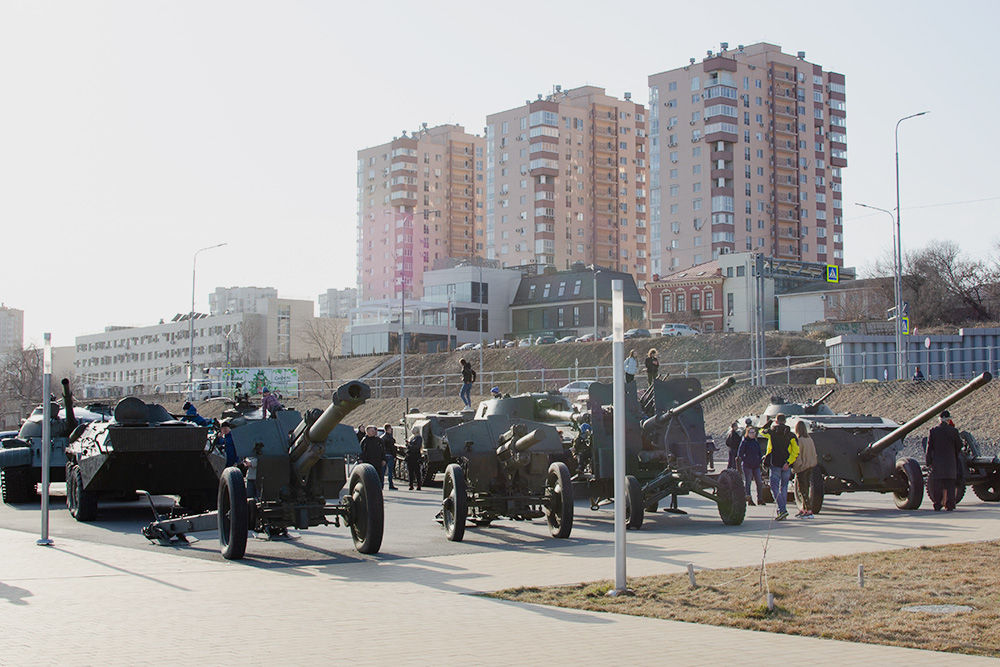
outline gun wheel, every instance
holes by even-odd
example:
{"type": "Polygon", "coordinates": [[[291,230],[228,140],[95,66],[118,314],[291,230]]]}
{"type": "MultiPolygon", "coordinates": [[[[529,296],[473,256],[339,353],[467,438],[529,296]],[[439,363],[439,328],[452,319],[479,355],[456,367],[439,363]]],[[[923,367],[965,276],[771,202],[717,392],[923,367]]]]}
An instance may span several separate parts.
{"type": "Polygon", "coordinates": [[[896,460],[896,476],[904,485],[904,491],[893,491],[895,505],[900,509],[913,510],[918,509],[921,503],[924,490],[924,481],[919,463],[915,459],[909,458],[896,460]]]}
{"type": "Polygon", "coordinates": [[[84,490],[83,486],[82,473],[79,466],[74,464],[69,468],[67,479],[67,505],[71,515],[78,521],[87,522],[95,520],[97,516],[98,504],[97,495],[93,492],[84,490]]]}
{"type": "Polygon", "coordinates": [[[796,504],[801,508],[810,510],[813,514],[819,514],[822,508],[825,492],[825,480],[822,470],[820,466],[816,466],[811,469],[810,476],[806,483],[808,485],[805,495],[800,487],[798,476],[795,477],[794,491],[796,504]]]}
{"type": "Polygon", "coordinates": [[[718,479],[718,486],[716,490],[716,499],[720,516],[725,525],[740,525],[744,521],[747,506],[744,486],[740,475],[734,470],[723,470],[718,479]]]}
{"type": "Polygon", "coordinates": [[[635,476],[626,475],[626,529],[639,529],[643,522],[644,514],[641,484],[635,476]]]}
{"type": "Polygon", "coordinates": [[[241,560],[245,554],[248,536],[249,524],[248,509],[245,483],[241,471],[235,467],[229,467],[224,470],[221,477],[218,495],[218,529],[221,554],[228,560],[241,560]]]}
{"type": "Polygon", "coordinates": [[[995,502],[1000,501],[1000,471],[994,470],[989,475],[986,481],[973,485],[973,491],[978,498],[987,502],[995,502]]]}
{"type": "Polygon", "coordinates": [[[549,501],[543,506],[551,535],[556,538],[568,538],[572,530],[574,511],[571,475],[566,464],[561,462],[554,462],[549,466],[546,482],[546,495],[549,501]]]}
{"type": "Polygon", "coordinates": [[[356,549],[361,553],[370,554],[378,553],[384,535],[384,504],[381,481],[374,467],[369,464],[358,464],[352,471],[349,485],[352,502],[352,515],[350,519],[350,528],[356,549]]]}
{"type": "Polygon", "coordinates": [[[459,464],[451,464],[446,468],[443,489],[443,500],[442,504],[444,529],[448,540],[456,542],[463,540],[467,515],[467,487],[464,472],[459,464]]]}

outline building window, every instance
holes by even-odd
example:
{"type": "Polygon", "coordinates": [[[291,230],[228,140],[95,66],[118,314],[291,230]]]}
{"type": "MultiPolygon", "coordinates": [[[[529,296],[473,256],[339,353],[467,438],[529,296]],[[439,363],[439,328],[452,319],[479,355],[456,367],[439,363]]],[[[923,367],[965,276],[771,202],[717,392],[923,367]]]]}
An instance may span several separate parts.
{"type": "Polygon", "coordinates": [[[664,294],[661,299],[662,303],[662,313],[668,313],[672,312],[672,295],[668,294],[664,294]]]}
{"type": "Polygon", "coordinates": [[[704,292],[704,308],[706,311],[710,311],[714,310],[714,292],[709,290],[704,292]]]}

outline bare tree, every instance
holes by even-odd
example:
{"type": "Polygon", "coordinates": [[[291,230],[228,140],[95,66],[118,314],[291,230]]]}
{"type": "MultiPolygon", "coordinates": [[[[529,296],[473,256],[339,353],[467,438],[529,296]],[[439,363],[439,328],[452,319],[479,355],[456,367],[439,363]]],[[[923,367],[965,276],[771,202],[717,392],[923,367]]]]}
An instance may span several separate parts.
{"type": "Polygon", "coordinates": [[[240,324],[236,324],[236,331],[230,337],[230,364],[235,367],[253,367],[258,365],[261,360],[257,349],[262,335],[259,317],[251,316],[245,316],[240,324]]]}
{"type": "Polygon", "coordinates": [[[37,402],[41,400],[43,370],[42,365],[42,359],[43,351],[32,344],[25,349],[7,354],[0,368],[0,386],[4,394],[15,396],[23,400],[37,402]]]}
{"type": "Polygon", "coordinates": [[[308,370],[314,374],[331,389],[335,386],[334,382],[335,378],[334,370],[335,364],[341,355],[342,341],[349,320],[342,318],[312,318],[299,333],[299,338],[306,345],[308,357],[300,363],[300,367],[308,370]]]}
{"type": "Polygon", "coordinates": [[[956,243],[952,241],[934,241],[924,248],[908,255],[905,259],[906,268],[903,278],[903,297],[911,302],[910,314],[914,321],[923,324],[955,324],[967,321],[982,321],[996,319],[998,312],[996,287],[1000,274],[1000,266],[965,257],[956,243]]]}

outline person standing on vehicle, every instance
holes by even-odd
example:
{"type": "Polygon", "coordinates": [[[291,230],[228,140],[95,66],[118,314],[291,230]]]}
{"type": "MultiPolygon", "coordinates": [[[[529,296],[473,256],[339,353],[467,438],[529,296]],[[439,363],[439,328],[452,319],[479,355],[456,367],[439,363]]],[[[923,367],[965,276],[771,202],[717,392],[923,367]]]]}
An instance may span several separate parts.
{"type": "Polygon", "coordinates": [[[279,399],[269,391],[268,387],[264,387],[262,391],[262,403],[261,407],[262,411],[262,415],[264,419],[271,418],[276,418],[276,412],[281,408],[279,399]]]}
{"type": "Polygon", "coordinates": [[[657,356],[657,350],[654,348],[650,348],[644,363],[649,386],[652,386],[659,373],[659,360],[657,356]]]}
{"type": "Polygon", "coordinates": [[[471,408],[471,392],[472,384],[476,379],[476,372],[465,358],[460,359],[461,367],[462,381],[463,383],[460,392],[460,397],[467,408],[471,408]]]}
{"type": "Polygon", "coordinates": [[[777,504],[777,511],[776,520],[780,521],[786,519],[788,515],[786,506],[788,485],[791,475],[791,465],[798,456],[799,450],[796,438],[786,424],[786,416],[780,412],[776,417],[773,426],[770,418],[760,432],[768,441],[765,457],[769,462],[770,470],[769,479],[771,492],[777,504]]]}
{"type": "Polygon", "coordinates": [[[638,371],[638,360],[635,352],[633,349],[625,360],[624,364],[625,382],[629,383],[633,382],[638,371]]]}
{"type": "Polygon", "coordinates": [[[386,460],[382,439],[378,437],[376,428],[373,424],[366,427],[365,435],[360,444],[361,451],[360,462],[372,465],[379,474],[380,478],[380,487],[384,480],[386,460]]]}
{"type": "Polygon", "coordinates": [[[762,453],[756,435],[756,429],[748,427],[745,431],[737,452],[737,458],[742,467],[745,486],[746,503],[751,506],[755,505],[751,496],[751,481],[756,483],[756,491],[757,505],[765,505],[762,490],[763,485],[761,473],[761,467],[762,453]]]}
{"type": "Polygon", "coordinates": [[[414,426],[411,432],[411,438],[407,441],[405,459],[408,472],[409,486],[409,490],[413,490],[416,483],[416,490],[421,490],[422,437],[419,428],[414,426]]]}
{"type": "Polygon", "coordinates": [[[943,505],[947,511],[953,511],[957,502],[957,485],[958,479],[964,471],[961,458],[962,440],[959,431],[951,424],[950,413],[946,410],[940,414],[940,424],[930,429],[926,452],[926,464],[930,471],[928,478],[928,491],[935,511],[940,511],[943,505]]]}
{"type": "Polygon", "coordinates": [[[798,456],[792,464],[792,470],[795,475],[796,498],[799,504],[799,511],[796,516],[800,518],[813,517],[811,491],[811,481],[814,468],[818,462],[815,444],[809,433],[807,425],[800,419],[795,425],[796,440],[800,451],[798,456]]]}
{"type": "Polygon", "coordinates": [[[392,431],[392,424],[385,424],[382,440],[385,455],[386,475],[389,490],[398,490],[394,484],[393,478],[396,454],[396,445],[392,431]]]}
{"type": "Polygon", "coordinates": [[[728,468],[734,470],[740,470],[737,466],[737,456],[742,437],[738,429],[738,423],[734,421],[731,425],[731,429],[726,438],[726,445],[728,449],[728,468]]]}

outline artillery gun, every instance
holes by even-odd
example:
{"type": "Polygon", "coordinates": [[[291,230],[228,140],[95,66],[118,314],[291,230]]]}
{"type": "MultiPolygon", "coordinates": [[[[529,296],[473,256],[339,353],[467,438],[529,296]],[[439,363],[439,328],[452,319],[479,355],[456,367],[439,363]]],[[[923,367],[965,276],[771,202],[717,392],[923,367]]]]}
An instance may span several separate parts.
{"type": "Polygon", "coordinates": [[[100,500],[133,496],[138,489],[151,494],[168,494],[180,496],[181,505],[195,511],[201,511],[214,506],[220,463],[212,461],[213,455],[208,445],[208,430],[190,422],[177,420],[158,404],[147,404],[135,397],[127,397],[116,403],[111,421],[94,421],[76,427],[69,437],[65,452],[66,501],[71,515],[78,521],[84,522],[96,520],[100,500]]]}
{"type": "Polygon", "coordinates": [[[358,453],[358,441],[354,430],[342,422],[349,413],[364,403],[370,396],[369,385],[353,380],[338,387],[325,411],[314,409],[301,416],[295,411],[280,411],[276,418],[250,422],[233,430],[232,435],[239,459],[255,459],[255,492],[249,493],[242,471],[237,467],[224,468],[217,483],[218,511],[183,517],[160,517],[142,530],[146,538],[164,543],[180,540],[188,533],[218,529],[221,553],[226,559],[239,560],[245,555],[249,529],[270,536],[286,534],[289,527],[301,529],[333,523],[339,527],[341,519],[350,528],[355,547],[360,553],[377,554],[383,538],[384,512],[380,478],[374,467],[365,463],[354,466],[348,479],[346,471],[346,456],[358,453]],[[348,492],[341,496],[346,483],[348,492]]]}
{"type": "Polygon", "coordinates": [[[393,434],[397,449],[393,475],[396,480],[408,481],[408,472],[405,462],[405,443],[411,437],[414,427],[418,430],[423,442],[423,453],[421,465],[421,485],[429,485],[438,473],[443,473],[452,461],[445,438],[446,430],[471,420],[475,414],[469,410],[454,412],[442,411],[430,413],[413,410],[405,415],[400,424],[393,427],[393,434]]]}
{"type": "MultiPolygon", "coordinates": [[[[960,460],[963,467],[964,473],[957,488],[957,495],[956,502],[961,500],[967,487],[971,486],[976,496],[986,502],[1000,502],[1000,456],[989,457],[983,456],[980,447],[971,433],[965,431],[961,433],[963,447],[960,453],[960,460]]],[[[926,438],[923,445],[926,450],[926,438]]]]}
{"type": "MultiPolygon", "coordinates": [[[[625,386],[626,527],[636,529],[642,526],[644,511],[656,512],[659,502],[670,496],[671,502],[668,512],[685,513],[676,506],[676,496],[694,493],[716,503],[722,521],[728,525],[740,525],[745,517],[746,503],[742,480],[738,472],[727,470],[717,475],[707,475],[709,454],[701,402],[735,384],[735,378],[729,377],[704,393],[697,378],[679,377],[654,381],[653,387],[639,399],[634,382],[625,386]]],[[[586,480],[593,510],[614,498],[612,385],[594,382],[590,388],[588,407],[591,417],[590,468],[580,476],[586,480]]]]}
{"type": "MultiPolygon", "coordinates": [[[[41,482],[43,409],[38,406],[22,425],[16,436],[0,440],[0,470],[4,503],[19,503],[30,502],[36,498],[36,485],[41,482]]],[[[71,433],[82,424],[107,419],[106,415],[95,410],[75,408],[68,380],[63,378],[63,406],[52,405],[50,439],[50,479],[54,482],[65,482],[66,458],[65,449],[71,433]]]]}
{"type": "Polygon", "coordinates": [[[564,454],[562,438],[556,427],[510,415],[510,397],[485,400],[477,410],[476,418],[448,429],[445,435],[449,455],[453,461],[445,470],[441,519],[448,539],[455,542],[463,539],[467,519],[478,526],[486,526],[500,516],[523,521],[545,516],[552,537],[565,538],[571,534],[573,520],[573,495],[570,471],[564,462],[552,460],[564,454]]]}
{"type": "MultiPolygon", "coordinates": [[[[825,496],[860,491],[892,493],[897,508],[910,510],[919,508],[924,490],[924,480],[919,461],[912,458],[897,458],[903,449],[905,437],[947,408],[991,381],[992,377],[987,371],[901,425],[885,418],[867,415],[837,414],[823,404],[814,412],[806,412],[805,407],[816,403],[802,405],[773,400],[763,415],[756,418],[755,423],[760,427],[779,412],[788,415],[787,424],[793,432],[798,421],[805,421],[816,447],[817,462],[808,481],[809,509],[814,513],[820,513],[825,496]]],[[[803,490],[796,487],[796,494],[801,495],[803,490]]]]}

